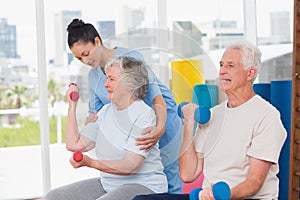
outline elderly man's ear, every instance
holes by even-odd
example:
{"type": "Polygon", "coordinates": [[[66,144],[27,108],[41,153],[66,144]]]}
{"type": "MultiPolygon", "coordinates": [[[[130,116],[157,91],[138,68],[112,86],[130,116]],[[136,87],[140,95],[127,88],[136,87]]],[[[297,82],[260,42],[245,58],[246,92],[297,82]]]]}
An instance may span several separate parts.
{"type": "Polygon", "coordinates": [[[257,69],[253,67],[250,67],[248,70],[248,79],[251,80],[255,78],[257,71],[257,69]]]}

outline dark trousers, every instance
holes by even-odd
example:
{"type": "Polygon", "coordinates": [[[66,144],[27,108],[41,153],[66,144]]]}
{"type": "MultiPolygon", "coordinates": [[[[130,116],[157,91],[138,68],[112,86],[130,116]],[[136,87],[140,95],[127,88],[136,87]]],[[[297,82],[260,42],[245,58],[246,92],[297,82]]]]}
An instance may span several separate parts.
{"type": "Polygon", "coordinates": [[[141,195],[139,195],[133,198],[132,200],[189,200],[189,194],[175,194],[163,193],[159,193],[157,194],[141,195]]]}

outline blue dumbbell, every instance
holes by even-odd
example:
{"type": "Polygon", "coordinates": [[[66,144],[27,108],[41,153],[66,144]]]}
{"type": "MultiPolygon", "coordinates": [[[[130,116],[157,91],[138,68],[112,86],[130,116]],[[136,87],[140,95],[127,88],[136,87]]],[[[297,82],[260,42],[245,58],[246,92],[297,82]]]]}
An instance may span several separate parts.
{"type": "MultiPolygon", "coordinates": [[[[200,105],[195,111],[194,113],[194,117],[195,121],[201,124],[203,124],[207,123],[210,119],[210,115],[211,115],[210,111],[207,107],[203,106],[200,105]]],[[[189,103],[187,102],[183,102],[181,103],[180,103],[177,110],[177,113],[181,118],[185,117],[183,116],[182,107],[185,105],[189,103]]]]}
{"type": "MultiPolygon", "coordinates": [[[[212,189],[214,197],[217,200],[229,200],[231,195],[230,187],[229,186],[226,182],[221,181],[214,184],[212,189]]],[[[199,198],[199,192],[203,189],[201,188],[196,188],[191,191],[189,196],[190,198],[190,200],[198,200],[199,198]]]]}

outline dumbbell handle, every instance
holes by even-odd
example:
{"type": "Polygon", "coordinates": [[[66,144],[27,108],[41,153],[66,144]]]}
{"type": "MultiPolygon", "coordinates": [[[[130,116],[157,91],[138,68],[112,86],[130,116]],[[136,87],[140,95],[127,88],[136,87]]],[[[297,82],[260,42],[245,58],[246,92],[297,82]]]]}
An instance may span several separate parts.
{"type": "MultiPolygon", "coordinates": [[[[212,189],[213,191],[214,198],[217,200],[229,200],[231,195],[230,187],[229,186],[226,182],[221,181],[214,184],[212,189]]],[[[190,200],[198,200],[199,198],[199,192],[203,189],[201,188],[196,188],[192,190],[189,196],[190,196],[190,200]]]]}
{"type": "MultiPolygon", "coordinates": [[[[70,92],[69,96],[70,94],[70,99],[73,101],[77,101],[79,98],[79,93],[77,91],[74,91],[70,92]]],[[[69,87],[72,85],[77,86],[77,84],[75,83],[71,83],[70,82],[69,87]]]]}
{"type": "Polygon", "coordinates": [[[73,154],[73,158],[76,162],[80,162],[83,158],[83,156],[82,152],[74,152],[73,154]]]}
{"type": "MultiPolygon", "coordinates": [[[[195,111],[194,113],[194,117],[195,121],[201,124],[203,124],[207,123],[210,119],[210,115],[211,115],[210,111],[207,107],[203,106],[199,106],[195,111]]],[[[183,102],[179,104],[178,108],[177,113],[179,116],[179,117],[184,118],[182,110],[182,107],[187,104],[189,103],[187,102],[183,102]]]]}

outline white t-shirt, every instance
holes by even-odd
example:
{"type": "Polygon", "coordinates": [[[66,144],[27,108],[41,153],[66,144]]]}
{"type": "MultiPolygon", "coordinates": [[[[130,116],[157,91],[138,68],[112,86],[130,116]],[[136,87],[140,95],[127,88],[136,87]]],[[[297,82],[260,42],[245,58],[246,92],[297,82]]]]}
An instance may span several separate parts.
{"type": "Polygon", "coordinates": [[[142,137],[142,131],[149,126],[155,126],[156,122],[156,117],[154,111],[142,101],[138,99],[126,109],[122,110],[117,110],[113,104],[107,104],[98,112],[98,120],[94,123],[90,123],[81,130],[80,134],[96,142],[95,150],[97,159],[102,160],[108,160],[123,159],[127,150],[143,156],[145,159],[143,164],[137,173],[132,175],[119,175],[111,174],[100,171],[101,182],[105,190],[108,192],[113,190],[124,184],[136,183],[141,184],[158,193],[165,192],[167,191],[167,180],[165,175],[163,172],[163,166],[161,161],[160,152],[158,148],[158,144],[152,148],[149,152],[141,151],[138,146],[135,145],[135,137],[142,137]]]}
{"type": "Polygon", "coordinates": [[[279,170],[278,163],[279,155],[287,134],[280,119],[280,112],[268,102],[256,94],[253,98],[241,105],[235,108],[227,108],[227,100],[211,109],[211,119],[208,123],[197,128],[197,134],[195,138],[195,147],[196,151],[204,154],[204,179],[203,186],[207,187],[212,183],[220,181],[226,181],[231,188],[244,181],[247,175],[250,163],[249,162],[250,157],[252,157],[274,163],[270,169],[263,185],[258,193],[251,197],[257,199],[274,199],[278,198],[278,189],[279,181],[276,175],[279,170]]]}

